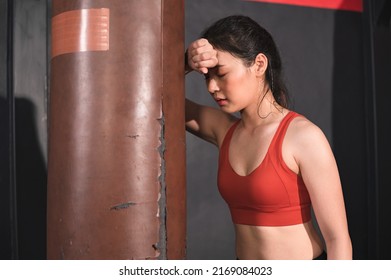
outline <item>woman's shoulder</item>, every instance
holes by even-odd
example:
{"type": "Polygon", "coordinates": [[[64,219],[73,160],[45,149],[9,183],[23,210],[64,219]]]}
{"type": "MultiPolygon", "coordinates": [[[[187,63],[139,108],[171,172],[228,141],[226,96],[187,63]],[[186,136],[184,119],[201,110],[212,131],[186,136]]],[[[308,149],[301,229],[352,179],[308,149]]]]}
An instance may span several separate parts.
{"type": "Polygon", "coordinates": [[[292,112],[295,114],[295,118],[293,118],[289,126],[287,133],[287,138],[292,141],[297,145],[303,148],[308,147],[308,145],[312,145],[315,143],[327,141],[325,136],[323,132],[320,127],[303,115],[295,112],[292,112]]]}
{"type": "Polygon", "coordinates": [[[290,113],[294,114],[294,119],[293,117],[290,127],[291,125],[292,130],[299,133],[304,132],[309,132],[307,133],[319,131],[320,129],[318,126],[304,115],[296,112],[294,111],[290,111],[290,113]]]}

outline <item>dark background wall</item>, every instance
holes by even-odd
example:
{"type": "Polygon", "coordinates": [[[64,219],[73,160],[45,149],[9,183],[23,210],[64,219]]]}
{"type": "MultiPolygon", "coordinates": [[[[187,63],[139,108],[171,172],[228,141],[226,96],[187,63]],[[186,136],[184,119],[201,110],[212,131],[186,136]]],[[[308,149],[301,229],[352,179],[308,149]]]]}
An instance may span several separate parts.
{"type": "Polygon", "coordinates": [[[0,252],[4,252],[1,256],[2,259],[6,259],[11,257],[12,248],[11,233],[11,194],[10,167],[12,164],[10,161],[10,145],[11,141],[9,132],[10,130],[10,122],[9,120],[11,103],[8,99],[8,87],[10,83],[10,77],[8,70],[9,66],[8,59],[9,55],[8,50],[8,7],[6,2],[2,1],[0,4],[0,214],[0,222],[2,229],[0,232],[0,240],[5,240],[0,243],[0,252]]]}
{"type": "MultiPolygon", "coordinates": [[[[305,115],[323,129],[333,148],[339,165],[344,190],[355,259],[390,259],[391,244],[387,237],[391,232],[387,216],[391,209],[387,200],[390,194],[390,179],[387,172],[386,164],[390,156],[387,106],[390,102],[390,11],[390,1],[364,1],[364,13],[284,5],[259,3],[236,0],[185,0],[186,45],[196,39],[204,28],[221,17],[236,13],[249,15],[272,33],[280,50],[285,68],[286,81],[291,94],[293,109],[305,115]]],[[[47,143],[48,26],[50,0],[0,0],[0,224],[0,259],[46,259],[46,175],[47,143]]],[[[216,183],[217,149],[187,133],[188,236],[187,259],[235,259],[233,230],[228,209],[218,193],[216,183]]],[[[186,95],[196,101],[215,106],[206,91],[203,78],[192,72],[186,79],[186,95]]]]}
{"type": "Polygon", "coordinates": [[[47,35],[47,0],[20,0],[10,1],[0,0],[1,17],[0,40],[1,65],[0,84],[0,103],[1,127],[0,144],[1,148],[0,189],[1,212],[0,217],[1,224],[0,239],[0,258],[5,259],[17,258],[26,259],[46,259],[46,180],[47,138],[47,35]]]}

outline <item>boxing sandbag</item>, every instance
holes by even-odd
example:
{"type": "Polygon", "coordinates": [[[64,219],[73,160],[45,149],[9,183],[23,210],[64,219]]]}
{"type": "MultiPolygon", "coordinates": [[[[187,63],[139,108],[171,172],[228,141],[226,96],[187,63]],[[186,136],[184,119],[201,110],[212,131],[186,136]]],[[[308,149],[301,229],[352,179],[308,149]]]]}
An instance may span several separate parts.
{"type": "Polygon", "coordinates": [[[98,0],[94,1],[72,0],[53,0],[52,5],[49,115],[47,247],[48,259],[183,259],[185,255],[186,220],[185,215],[185,161],[183,45],[184,37],[183,0],[150,1],[128,0],[98,0]]]}

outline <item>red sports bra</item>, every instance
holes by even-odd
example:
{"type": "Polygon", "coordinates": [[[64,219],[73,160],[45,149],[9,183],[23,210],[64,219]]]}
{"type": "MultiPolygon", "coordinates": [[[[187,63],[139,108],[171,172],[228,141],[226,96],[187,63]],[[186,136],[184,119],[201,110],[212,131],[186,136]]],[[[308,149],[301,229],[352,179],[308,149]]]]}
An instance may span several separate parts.
{"type": "Polygon", "coordinates": [[[283,160],[282,155],[282,143],[288,127],[293,118],[301,115],[291,111],[284,118],[279,125],[277,130],[271,142],[265,157],[261,164],[247,176],[238,175],[233,169],[229,161],[229,146],[233,133],[239,122],[234,123],[226,134],[220,149],[218,175],[218,185],[220,193],[228,205],[231,213],[232,219],[235,224],[241,224],[259,226],[284,226],[305,223],[311,219],[311,203],[310,198],[302,178],[289,169],[283,160]]]}

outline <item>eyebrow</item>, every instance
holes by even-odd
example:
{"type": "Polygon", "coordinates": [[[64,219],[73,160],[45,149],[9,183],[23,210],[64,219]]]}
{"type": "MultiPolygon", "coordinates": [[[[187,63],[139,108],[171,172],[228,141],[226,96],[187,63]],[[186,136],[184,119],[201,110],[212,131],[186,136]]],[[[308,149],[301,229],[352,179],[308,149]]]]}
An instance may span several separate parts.
{"type": "Polygon", "coordinates": [[[211,70],[220,68],[228,65],[222,64],[218,64],[214,67],[209,69],[211,69],[211,70]]]}

